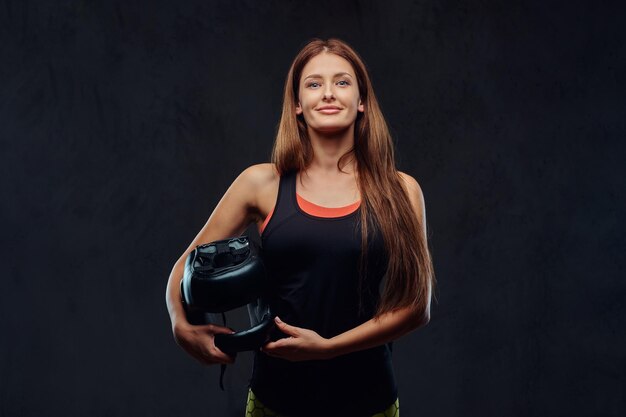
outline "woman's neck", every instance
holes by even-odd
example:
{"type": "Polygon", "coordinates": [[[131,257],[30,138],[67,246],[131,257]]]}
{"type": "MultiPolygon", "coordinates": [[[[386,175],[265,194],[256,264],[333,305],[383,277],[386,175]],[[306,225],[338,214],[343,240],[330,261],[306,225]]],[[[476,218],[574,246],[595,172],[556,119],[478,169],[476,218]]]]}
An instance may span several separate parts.
{"type": "MultiPolygon", "coordinates": [[[[340,132],[335,132],[327,135],[322,132],[315,131],[309,132],[309,136],[313,150],[313,159],[306,170],[329,174],[338,173],[337,163],[341,157],[352,149],[354,145],[354,134],[353,129],[347,129],[340,132]]],[[[347,161],[342,170],[352,172],[356,168],[354,159],[347,161]]]]}

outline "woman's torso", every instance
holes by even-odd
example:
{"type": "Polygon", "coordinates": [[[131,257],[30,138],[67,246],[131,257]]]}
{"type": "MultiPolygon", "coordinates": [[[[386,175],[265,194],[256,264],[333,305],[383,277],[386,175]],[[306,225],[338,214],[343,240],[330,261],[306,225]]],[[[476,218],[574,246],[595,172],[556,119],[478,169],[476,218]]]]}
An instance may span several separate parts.
{"type": "MultiPolygon", "coordinates": [[[[264,194],[259,194],[258,201],[262,221],[259,225],[265,262],[274,288],[268,299],[273,312],[281,317],[286,323],[316,331],[323,337],[330,338],[357,326],[373,316],[380,283],[386,267],[386,258],[381,236],[376,234],[368,240],[368,272],[363,283],[363,311],[358,311],[358,265],[361,248],[360,219],[360,201],[335,201],[335,207],[327,194],[324,207],[311,200],[325,198],[323,194],[314,195],[315,186],[304,187],[302,192],[296,182],[297,173],[293,172],[278,178],[274,193],[270,180],[264,194]],[[308,199],[298,194],[308,192],[308,199]],[[271,196],[274,200],[270,209],[271,196]]],[[[255,352],[255,361],[250,386],[259,399],[273,409],[286,414],[317,415],[334,410],[355,413],[360,406],[364,416],[385,408],[396,400],[397,390],[391,362],[390,344],[377,347],[347,354],[329,360],[292,362],[255,352]]],[[[341,195],[341,184],[333,187],[334,195],[341,195]]],[[[349,194],[350,184],[347,180],[343,185],[349,194]]],[[[274,333],[273,340],[286,336],[274,333]]]]}

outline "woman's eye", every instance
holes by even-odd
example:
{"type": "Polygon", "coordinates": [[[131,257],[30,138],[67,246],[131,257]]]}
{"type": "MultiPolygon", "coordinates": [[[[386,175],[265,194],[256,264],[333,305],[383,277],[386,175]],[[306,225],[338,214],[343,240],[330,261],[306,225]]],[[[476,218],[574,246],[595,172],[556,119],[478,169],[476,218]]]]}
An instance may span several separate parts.
{"type": "MultiPolygon", "coordinates": [[[[337,82],[340,83],[346,83],[342,85],[350,85],[350,82],[347,80],[341,80],[337,82]]],[[[317,82],[309,82],[311,83],[307,84],[307,87],[311,87],[315,85],[319,85],[319,83],[317,82]]]]}

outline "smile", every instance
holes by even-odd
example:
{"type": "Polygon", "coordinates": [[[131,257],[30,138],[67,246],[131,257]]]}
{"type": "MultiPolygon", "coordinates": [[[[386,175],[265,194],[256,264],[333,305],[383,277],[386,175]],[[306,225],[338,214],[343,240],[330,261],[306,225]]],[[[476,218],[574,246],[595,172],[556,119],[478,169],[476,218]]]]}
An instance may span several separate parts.
{"type": "Polygon", "coordinates": [[[341,111],[340,109],[330,108],[326,108],[328,109],[324,109],[318,110],[318,111],[324,114],[333,114],[337,113],[341,111]]]}

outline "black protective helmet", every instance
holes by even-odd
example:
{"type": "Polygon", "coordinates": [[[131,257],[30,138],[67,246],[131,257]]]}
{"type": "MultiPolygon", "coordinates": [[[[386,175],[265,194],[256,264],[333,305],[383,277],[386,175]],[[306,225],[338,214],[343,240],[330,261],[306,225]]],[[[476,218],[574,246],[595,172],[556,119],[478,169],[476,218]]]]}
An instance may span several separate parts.
{"type": "MultiPolygon", "coordinates": [[[[215,334],[215,345],[224,352],[232,356],[241,351],[256,350],[270,340],[270,332],[275,328],[274,317],[266,301],[269,288],[269,280],[262,258],[262,247],[244,235],[199,245],[189,254],[185,263],[184,274],[181,283],[181,297],[188,321],[192,324],[205,324],[212,321],[212,313],[222,313],[223,325],[226,326],[225,312],[246,305],[249,313],[251,328],[232,334],[215,334]]],[[[223,375],[226,365],[223,364],[220,379],[220,386],[223,391],[223,375]]]]}

